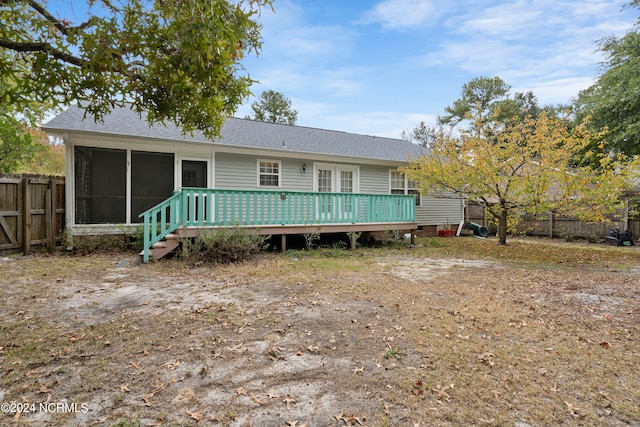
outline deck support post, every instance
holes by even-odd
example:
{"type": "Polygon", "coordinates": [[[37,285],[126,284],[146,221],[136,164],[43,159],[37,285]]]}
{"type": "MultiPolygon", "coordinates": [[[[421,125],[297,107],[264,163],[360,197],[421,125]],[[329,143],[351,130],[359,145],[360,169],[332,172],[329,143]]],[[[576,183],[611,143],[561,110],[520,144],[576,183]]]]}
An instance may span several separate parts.
{"type": "Polygon", "coordinates": [[[357,237],[356,233],[348,233],[349,238],[350,240],[350,244],[351,250],[355,250],[356,249],[356,245],[357,237]]]}
{"type": "Polygon", "coordinates": [[[287,249],[286,248],[286,234],[282,234],[281,237],[281,252],[284,253],[285,253],[287,249]]]}
{"type": "Polygon", "coordinates": [[[412,246],[415,246],[415,237],[416,237],[414,232],[417,230],[410,230],[410,242],[412,246]]]}

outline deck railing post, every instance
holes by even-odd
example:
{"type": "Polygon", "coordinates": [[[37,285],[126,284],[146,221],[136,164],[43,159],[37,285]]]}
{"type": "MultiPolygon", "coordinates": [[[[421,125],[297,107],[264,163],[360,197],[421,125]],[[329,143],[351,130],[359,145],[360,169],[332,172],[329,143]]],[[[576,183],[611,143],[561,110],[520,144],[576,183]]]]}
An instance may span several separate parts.
{"type": "Polygon", "coordinates": [[[149,251],[151,246],[150,225],[150,214],[148,210],[144,215],[143,228],[144,237],[143,256],[143,260],[145,263],[149,261],[149,251]]]}

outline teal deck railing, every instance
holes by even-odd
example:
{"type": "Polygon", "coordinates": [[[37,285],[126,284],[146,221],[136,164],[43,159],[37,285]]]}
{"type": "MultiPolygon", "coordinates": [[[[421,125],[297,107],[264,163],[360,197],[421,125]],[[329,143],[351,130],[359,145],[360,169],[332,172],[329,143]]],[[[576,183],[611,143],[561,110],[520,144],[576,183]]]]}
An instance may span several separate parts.
{"type": "Polygon", "coordinates": [[[176,191],[171,197],[140,215],[144,222],[144,262],[148,261],[150,247],[180,227],[197,226],[249,226],[254,227],[279,225],[284,226],[290,225],[307,226],[334,224],[343,224],[416,222],[415,197],[411,195],[389,195],[342,193],[328,193],[264,190],[236,190],[189,188],[176,191]]]}

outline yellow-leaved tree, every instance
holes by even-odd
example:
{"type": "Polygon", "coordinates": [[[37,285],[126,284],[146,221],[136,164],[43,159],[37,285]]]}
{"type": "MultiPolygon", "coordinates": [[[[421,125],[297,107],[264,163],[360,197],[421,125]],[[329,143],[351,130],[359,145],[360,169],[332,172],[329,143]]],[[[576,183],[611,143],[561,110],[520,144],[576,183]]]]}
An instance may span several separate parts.
{"type": "MultiPolygon", "coordinates": [[[[457,193],[484,206],[497,221],[499,242],[506,245],[507,234],[526,213],[570,214],[589,221],[601,221],[620,204],[620,196],[631,184],[631,179],[639,169],[638,159],[631,159],[609,153],[606,146],[606,134],[589,132],[585,125],[569,128],[565,121],[542,112],[536,116],[515,116],[507,121],[496,122],[479,113],[474,116],[467,116],[472,126],[456,135],[443,133],[430,145],[430,153],[414,160],[404,170],[409,178],[417,182],[423,194],[457,193]],[[599,141],[597,152],[593,147],[593,141],[599,141]]],[[[500,116],[496,110],[492,117],[500,116]]]]}

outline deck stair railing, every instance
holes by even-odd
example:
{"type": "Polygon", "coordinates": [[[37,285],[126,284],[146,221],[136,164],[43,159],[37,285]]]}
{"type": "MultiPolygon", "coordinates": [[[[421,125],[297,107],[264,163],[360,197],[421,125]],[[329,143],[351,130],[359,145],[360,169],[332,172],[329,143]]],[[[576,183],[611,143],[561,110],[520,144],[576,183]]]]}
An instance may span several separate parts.
{"type": "Polygon", "coordinates": [[[308,226],[334,224],[347,224],[415,222],[415,198],[411,195],[390,195],[343,193],[326,193],[268,190],[236,190],[193,188],[185,188],[177,191],[169,198],[140,215],[144,223],[144,243],[143,258],[146,263],[149,258],[149,251],[153,245],[180,227],[207,227],[242,226],[250,227],[271,226],[308,226]]]}

